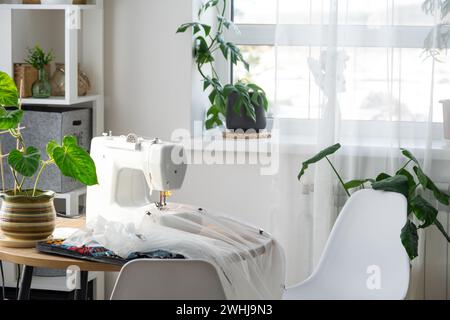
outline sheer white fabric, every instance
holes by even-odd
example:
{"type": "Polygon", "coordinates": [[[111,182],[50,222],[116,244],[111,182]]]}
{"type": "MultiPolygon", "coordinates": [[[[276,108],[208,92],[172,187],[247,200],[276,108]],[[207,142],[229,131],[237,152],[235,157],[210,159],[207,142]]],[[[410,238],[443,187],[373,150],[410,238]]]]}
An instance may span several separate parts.
{"type": "Polygon", "coordinates": [[[181,255],[188,259],[203,260],[211,263],[217,268],[225,292],[228,299],[239,300],[269,300],[280,299],[284,290],[285,272],[284,253],[278,243],[268,234],[262,230],[221,215],[216,215],[205,210],[182,205],[171,204],[166,208],[160,211],[154,204],[148,207],[148,215],[143,216],[141,222],[137,224],[128,219],[125,213],[120,220],[112,220],[102,216],[88,225],[87,229],[78,232],[64,242],[69,245],[80,246],[92,244],[98,244],[111,250],[126,260],[133,253],[148,253],[161,250],[175,254],[181,255]]]}
{"type": "MultiPolygon", "coordinates": [[[[426,15],[422,8],[423,0],[384,0],[380,1],[348,0],[298,1],[276,0],[277,45],[275,49],[276,71],[275,99],[276,111],[275,127],[285,134],[300,134],[301,128],[285,128],[285,114],[293,114],[310,120],[316,124],[316,151],[339,142],[344,146],[333,161],[347,180],[373,177],[382,172],[393,174],[403,163],[399,149],[404,148],[418,150],[426,172],[430,173],[433,162],[432,153],[433,139],[442,139],[440,127],[435,124],[442,121],[442,111],[438,100],[448,98],[446,94],[449,69],[447,64],[438,62],[424,54],[425,38],[435,25],[439,23],[440,12],[435,10],[435,16],[426,15]],[[290,88],[293,102],[296,88],[303,94],[303,104],[290,102],[286,93],[287,78],[296,72],[303,79],[290,88]],[[297,63],[286,66],[284,53],[287,49],[298,56],[297,63]],[[308,32],[307,26],[314,39],[298,32],[308,32]],[[299,46],[306,47],[305,51],[295,51],[299,46]],[[298,111],[302,108],[309,111],[298,111]]],[[[336,178],[326,162],[311,168],[302,183],[301,196],[297,194],[295,215],[300,215],[305,223],[288,227],[296,230],[295,234],[282,233],[280,225],[272,227],[286,247],[289,273],[292,279],[305,278],[305,272],[310,273],[320,257],[337,215],[346,197],[336,182],[336,178]],[[298,233],[308,235],[308,242],[299,248],[298,233]]],[[[413,273],[410,294],[410,298],[424,298],[424,235],[422,231],[418,258],[413,263],[413,273]]],[[[283,189],[280,181],[274,178],[274,193],[283,189]]],[[[437,41],[433,40],[432,48],[437,47],[437,41]]],[[[280,215],[279,211],[273,210],[273,215],[280,215]]],[[[286,219],[293,219],[291,211],[286,219]]],[[[443,54],[440,59],[447,60],[443,54]]]]}

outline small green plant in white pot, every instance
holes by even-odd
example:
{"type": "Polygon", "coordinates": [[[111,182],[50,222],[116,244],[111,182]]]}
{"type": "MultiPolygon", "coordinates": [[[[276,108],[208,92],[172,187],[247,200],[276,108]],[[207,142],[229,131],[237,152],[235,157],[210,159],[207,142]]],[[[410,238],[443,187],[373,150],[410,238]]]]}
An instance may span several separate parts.
{"type": "Polygon", "coordinates": [[[56,215],[53,202],[54,198],[54,192],[47,190],[39,190],[39,183],[43,172],[49,166],[57,166],[63,175],[74,179],[88,186],[98,184],[95,164],[88,152],[79,146],[76,138],[72,136],[65,136],[61,144],[55,141],[49,141],[45,150],[40,150],[32,146],[28,146],[22,135],[20,125],[24,112],[21,108],[18,91],[14,82],[6,73],[0,71],[0,134],[9,134],[17,140],[17,148],[10,150],[5,154],[0,149],[0,165],[2,185],[2,191],[0,195],[2,199],[0,228],[7,237],[19,241],[37,241],[47,239],[54,232],[56,215]],[[6,160],[14,178],[14,188],[5,191],[4,170],[4,164],[6,160]],[[34,182],[34,188],[30,190],[24,189],[25,182],[30,179],[34,182]]]}

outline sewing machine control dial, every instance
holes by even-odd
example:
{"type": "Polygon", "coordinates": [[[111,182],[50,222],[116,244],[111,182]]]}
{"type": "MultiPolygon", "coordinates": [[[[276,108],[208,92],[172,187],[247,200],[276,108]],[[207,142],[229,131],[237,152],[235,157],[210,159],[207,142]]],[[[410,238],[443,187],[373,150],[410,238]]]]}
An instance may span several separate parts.
{"type": "Polygon", "coordinates": [[[151,144],[153,145],[158,144],[162,144],[162,140],[158,138],[154,138],[156,139],[152,140],[151,144]]]}
{"type": "Polygon", "coordinates": [[[130,133],[126,138],[126,142],[129,143],[134,143],[134,144],[138,143],[139,138],[136,134],[132,133],[130,133]]]}

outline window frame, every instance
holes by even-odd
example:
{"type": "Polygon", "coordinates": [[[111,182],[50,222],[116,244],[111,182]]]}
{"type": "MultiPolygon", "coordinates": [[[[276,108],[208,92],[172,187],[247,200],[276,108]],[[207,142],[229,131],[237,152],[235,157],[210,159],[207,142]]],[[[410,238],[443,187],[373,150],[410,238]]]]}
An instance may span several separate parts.
{"type": "MultiPolygon", "coordinates": [[[[235,23],[241,33],[237,34],[232,30],[228,30],[225,34],[225,40],[235,43],[238,46],[289,46],[314,47],[322,47],[326,46],[325,40],[328,29],[327,25],[307,24],[286,24],[278,26],[274,24],[259,24],[235,23]],[[284,37],[277,40],[277,32],[289,33],[289,37],[284,37]]],[[[353,47],[388,48],[396,49],[403,48],[423,49],[424,45],[424,40],[434,26],[418,26],[396,25],[391,26],[361,25],[341,25],[337,27],[337,44],[338,48],[353,47]],[[364,39],[363,43],[360,39],[364,39]]],[[[228,83],[233,80],[233,66],[224,60],[218,60],[217,66],[221,80],[228,83]]],[[[268,118],[276,118],[291,123],[297,120],[307,121],[316,119],[287,116],[282,114],[276,115],[271,113],[268,118]]],[[[228,17],[234,21],[234,0],[232,0],[228,12],[228,17]]],[[[442,127],[442,122],[433,122],[433,127],[437,126],[442,127]]],[[[409,122],[409,126],[413,126],[416,123],[425,123],[418,121],[416,122],[409,122]]],[[[354,121],[368,121],[366,120],[351,120],[354,121]]],[[[397,121],[401,124],[405,121],[397,121]]]]}

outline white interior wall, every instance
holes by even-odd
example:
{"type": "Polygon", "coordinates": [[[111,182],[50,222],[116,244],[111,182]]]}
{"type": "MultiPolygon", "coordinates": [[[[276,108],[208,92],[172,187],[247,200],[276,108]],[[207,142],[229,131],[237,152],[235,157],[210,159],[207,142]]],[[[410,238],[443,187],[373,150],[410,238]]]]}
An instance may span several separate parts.
{"type": "Polygon", "coordinates": [[[189,128],[191,97],[191,59],[190,54],[191,40],[188,34],[182,35],[175,35],[178,25],[192,19],[192,1],[168,0],[161,1],[135,0],[106,0],[105,5],[105,86],[106,128],[116,134],[126,134],[133,132],[146,137],[158,137],[168,139],[175,128],[189,128]]]}
{"type": "Polygon", "coordinates": [[[40,10],[36,12],[31,12],[23,10],[17,10],[13,12],[12,27],[13,33],[12,37],[13,41],[12,53],[13,63],[21,63],[28,57],[28,50],[38,44],[46,51],[53,51],[54,57],[54,62],[64,63],[65,59],[64,46],[64,29],[65,21],[64,12],[52,10],[40,10]]]}

